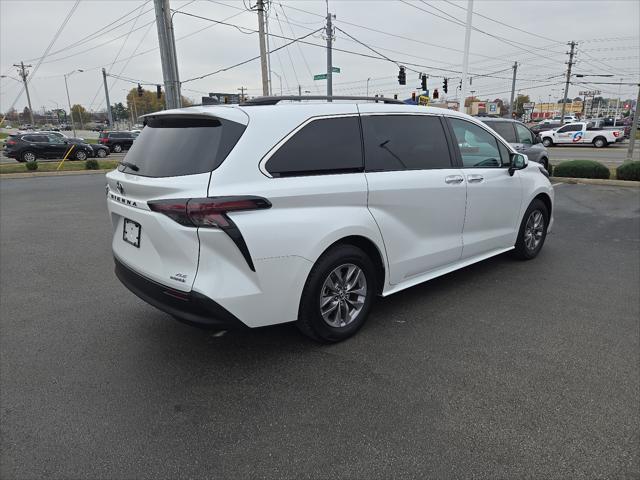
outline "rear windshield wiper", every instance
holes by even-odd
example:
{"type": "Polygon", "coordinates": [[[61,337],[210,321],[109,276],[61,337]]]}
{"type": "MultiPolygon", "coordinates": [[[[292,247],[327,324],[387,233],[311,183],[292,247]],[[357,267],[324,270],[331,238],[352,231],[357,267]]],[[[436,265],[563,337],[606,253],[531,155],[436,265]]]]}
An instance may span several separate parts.
{"type": "Polygon", "coordinates": [[[132,163],[124,161],[119,162],[119,164],[129,168],[134,171],[139,171],[139,167],[136,165],[132,163]]]}

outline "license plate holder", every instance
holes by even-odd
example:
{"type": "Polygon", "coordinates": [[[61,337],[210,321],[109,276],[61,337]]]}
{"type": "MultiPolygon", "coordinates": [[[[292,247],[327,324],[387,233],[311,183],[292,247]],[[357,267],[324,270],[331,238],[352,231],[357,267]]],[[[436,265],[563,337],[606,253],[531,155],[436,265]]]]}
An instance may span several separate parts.
{"type": "Polygon", "coordinates": [[[140,248],[141,225],[137,222],[126,218],[124,219],[123,234],[123,240],[137,248],[140,248]]]}

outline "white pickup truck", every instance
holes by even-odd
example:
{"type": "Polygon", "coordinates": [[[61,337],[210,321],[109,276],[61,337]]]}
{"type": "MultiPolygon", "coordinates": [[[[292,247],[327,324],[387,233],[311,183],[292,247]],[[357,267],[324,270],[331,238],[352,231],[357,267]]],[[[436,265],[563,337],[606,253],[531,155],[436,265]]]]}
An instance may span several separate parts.
{"type": "Polygon", "coordinates": [[[580,144],[591,144],[598,148],[604,147],[612,143],[619,142],[624,139],[624,130],[605,130],[601,128],[594,127],[590,124],[585,122],[576,122],[563,125],[563,126],[554,130],[544,131],[540,132],[539,135],[545,148],[555,145],[580,144]]]}

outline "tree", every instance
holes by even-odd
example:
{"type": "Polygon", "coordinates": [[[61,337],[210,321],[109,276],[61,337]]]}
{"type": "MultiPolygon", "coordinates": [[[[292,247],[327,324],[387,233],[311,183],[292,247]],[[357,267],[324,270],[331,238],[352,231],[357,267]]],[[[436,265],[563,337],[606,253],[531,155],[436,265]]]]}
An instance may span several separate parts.
{"type": "Polygon", "coordinates": [[[30,116],[30,111],[28,107],[26,106],[25,106],[22,113],[22,122],[25,123],[29,122],[31,117],[30,116]]]}
{"type": "Polygon", "coordinates": [[[516,99],[515,107],[514,110],[519,117],[523,115],[524,113],[524,106],[523,108],[524,103],[530,103],[530,99],[529,95],[518,95],[516,99]]]}
{"type": "MultiPolygon", "coordinates": [[[[131,89],[127,95],[126,100],[129,111],[132,109],[136,118],[149,113],[160,111],[165,109],[165,98],[164,91],[158,100],[155,88],[153,91],[142,89],[142,96],[138,96],[137,87],[131,89]]],[[[187,97],[181,96],[183,107],[191,106],[192,102],[187,97]]]]}
{"type": "Polygon", "coordinates": [[[126,120],[130,117],[130,112],[128,108],[124,106],[125,105],[121,102],[115,104],[111,107],[112,109],[112,114],[114,121],[126,120]]]}
{"type": "Polygon", "coordinates": [[[14,108],[10,108],[6,113],[5,118],[15,123],[15,122],[19,121],[18,114],[17,110],[14,108]]]}
{"type": "Polygon", "coordinates": [[[91,122],[91,115],[82,105],[78,104],[74,104],[71,109],[72,117],[74,122],[78,122],[82,127],[86,123],[91,122]]]}

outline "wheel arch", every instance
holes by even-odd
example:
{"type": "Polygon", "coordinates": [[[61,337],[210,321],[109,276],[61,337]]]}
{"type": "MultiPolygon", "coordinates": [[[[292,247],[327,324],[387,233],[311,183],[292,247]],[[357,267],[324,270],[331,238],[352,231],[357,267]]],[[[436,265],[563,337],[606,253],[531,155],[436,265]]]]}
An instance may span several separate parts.
{"type": "Polygon", "coordinates": [[[537,199],[539,199],[544,203],[547,208],[548,214],[549,214],[549,218],[551,218],[552,212],[552,202],[550,196],[546,193],[542,192],[538,194],[532,199],[532,202],[537,199]]]}
{"type": "Polygon", "coordinates": [[[599,136],[594,137],[592,141],[592,144],[596,144],[595,143],[598,139],[602,139],[604,141],[605,147],[609,143],[606,137],[602,135],[597,135],[599,136]]]}
{"type": "Polygon", "coordinates": [[[322,255],[331,249],[339,245],[352,245],[361,249],[366,253],[374,264],[376,276],[376,293],[381,295],[386,279],[386,270],[383,254],[373,240],[361,235],[348,235],[335,241],[322,252],[322,255]]]}

